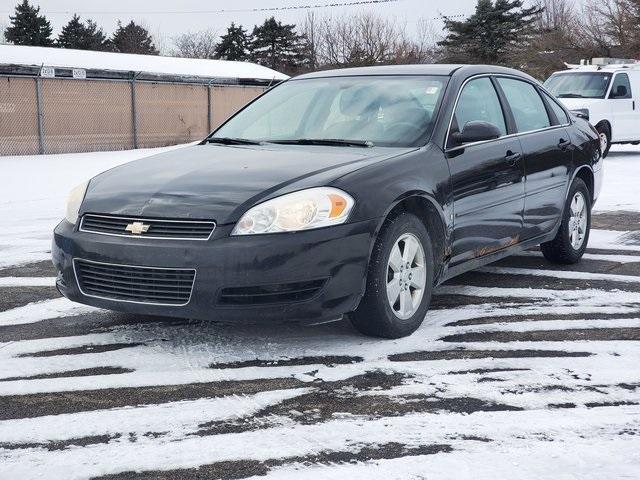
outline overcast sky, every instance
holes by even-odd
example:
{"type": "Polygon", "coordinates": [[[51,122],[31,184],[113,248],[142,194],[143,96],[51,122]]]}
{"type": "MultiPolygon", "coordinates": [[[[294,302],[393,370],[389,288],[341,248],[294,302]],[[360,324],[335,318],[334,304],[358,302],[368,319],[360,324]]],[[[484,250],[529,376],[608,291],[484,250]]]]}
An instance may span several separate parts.
{"type": "MultiPolygon", "coordinates": [[[[209,28],[220,33],[233,21],[252,28],[254,24],[259,23],[271,15],[287,23],[295,23],[301,20],[309,10],[290,10],[266,12],[236,11],[204,13],[218,10],[227,9],[232,10],[337,3],[350,0],[139,0],[117,0],[101,1],[79,0],[30,0],[34,4],[39,4],[42,12],[50,19],[56,35],[74,12],[85,18],[93,18],[108,34],[115,30],[118,18],[124,22],[132,19],[145,25],[153,35],[162,39],[159,46],[164,50],[171,47],[171,38],[183,32],[203,30],[209,28]]],[[[406,24],[407,30],[411,32],[420,18],[437,18],[440,13],[448,15],[470,14],[473,10],[477,0],[450,0],[444,1],[421,0],[398,0],[398,2],[374,5],[360,5],[356,7],[337,7],[312,9],[316,12],[342,15],[346,13],[360,11],[373,11],[406,24]]],[[[0,0],[0,26],[6,26],[18,0],[0,0]]],[[[440,22],[434,20],[435,28],[441,28],[440,22]]]]}

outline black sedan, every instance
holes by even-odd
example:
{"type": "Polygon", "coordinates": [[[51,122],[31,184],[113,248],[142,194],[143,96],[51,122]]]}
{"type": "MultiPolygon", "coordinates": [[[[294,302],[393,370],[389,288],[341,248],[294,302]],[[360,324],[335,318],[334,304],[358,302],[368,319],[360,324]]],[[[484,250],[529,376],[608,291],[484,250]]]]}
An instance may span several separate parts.
{"type": "Polygon", "coordinates": [[[547,259],[560,263],[577,263],[588,244],[591,209],[603,182],[599,136],[587,122],[573,116],[530,76],[508,68],[484,66],[419,65],[349,69],[304,75],[278,85],[245,107],[198,145],[138,160],[102,173],[71,192],[66,218],[55,229],[52,258],[59,272],[57,287],[70,300],[114,310],[189,318],[236,320],[252,318],[324,322],[347,315],[359,331],[392,339],[413,333],[425,318],[433,287],[453,276],[539,244],[547,259]]]}

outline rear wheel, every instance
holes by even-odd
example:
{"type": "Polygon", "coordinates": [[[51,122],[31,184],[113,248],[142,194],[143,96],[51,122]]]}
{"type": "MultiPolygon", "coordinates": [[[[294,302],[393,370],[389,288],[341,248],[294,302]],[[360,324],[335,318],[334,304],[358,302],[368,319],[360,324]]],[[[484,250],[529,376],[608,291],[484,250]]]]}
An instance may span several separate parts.
{"type": "Polygon", "coordinates": [[[357,310],[349,316],[356,329],[367,335],[388,338],[400,338],[411,334],[420,326],[427,312],[433,287],[433,253],[430,237],[423,223],[413,214],[403,213],[386,221],[374,247],[368,273],[365,294],[357,310]]]}
{"type": "Polygon", "coordinates": [[[591,223],[591,195],[586,185],[582,179],[576,178],[571,187],[565,206],[562,222],[556,236],[552,241],[541,244],[542,253],[550,261],[562,264],[569,264],[578,263],[587,247],[591,223]]]}
{"type": "Polygon", "coordinates": [[[602,155],[603,158],[607,156],[610,149],[611,143],[611,131],[609,127],[606,123],[596,125],[596,129],[599,135],[602,155]]]}

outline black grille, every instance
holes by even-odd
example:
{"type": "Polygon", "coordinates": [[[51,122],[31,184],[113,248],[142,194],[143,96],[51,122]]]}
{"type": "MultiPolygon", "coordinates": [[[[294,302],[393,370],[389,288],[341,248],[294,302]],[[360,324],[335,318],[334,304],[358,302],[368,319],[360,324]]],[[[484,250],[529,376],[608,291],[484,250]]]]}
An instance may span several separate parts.
{"type": "Polygon", "coordinates": [[[292,283],[267,285],[244,287],[232,287],[222,289],[219,300],[219,303],[226,305],[257,305],[285,303],[308,300],[315,296],[322,288],[326,279],[292,283]]]}
{"type": "Polygon", "coordinates": [[[79,286],[83,294],[116,300],[173,305],[183,305],[189,302],[195,276],[195,270],[189,269],[172,269],[117,265],[93,262],[76,259],[74,264],[79,286]]]}
{"type": "Polygon", "coordinates": [[[207,221],[152,219],[129,217],[124,217],[90,214],[84,214],[79,230],[94,233],[138,237],[188,239],[207,240],[215,228],[215,222],[207,221]],[[138,233],[131,232],[132,227],[126,228],[136,222],[141,225],[132,226],[143,226],[145,231],[138,233]]]}

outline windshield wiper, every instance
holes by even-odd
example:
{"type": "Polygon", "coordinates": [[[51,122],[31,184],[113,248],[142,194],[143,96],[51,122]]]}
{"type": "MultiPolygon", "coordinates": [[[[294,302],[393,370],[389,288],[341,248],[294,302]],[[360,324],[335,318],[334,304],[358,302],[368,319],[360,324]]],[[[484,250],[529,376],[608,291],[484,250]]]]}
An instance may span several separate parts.
{"type": "Polygon", "coordinates": [[[375,146],[372,142],[368,141],[358,140],[332,139],[309,139],[301,138],[303,139],[279,140],[267,140],[267,143],[300,145],[315,145],[338,146],[348,146],[365,147],[365,148],[375,146]]]}
{"type": "Polygon", "coordinates": [[[241,138],[221,137],[207,137],[202,143],[214,143],[226,145],[261,145],[262,142],[246,139],[241,138]]]}
{"type": "Polygon", "coordinates": [[[557,95],[558,98],[588,98],[590,97],[586,97],[580,94],[570,93],[565,93],[557,95]]]}

